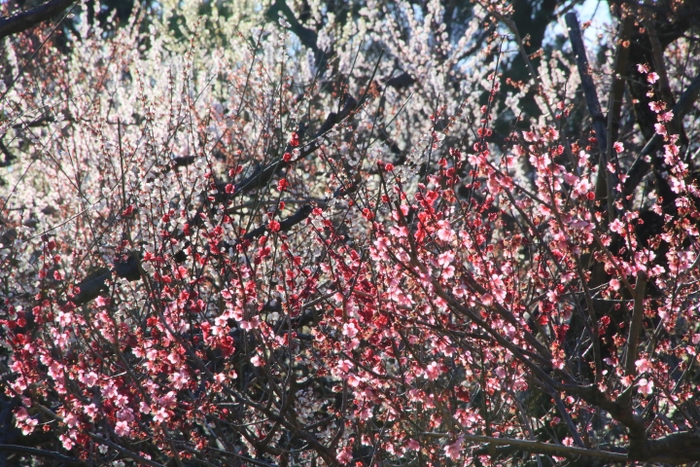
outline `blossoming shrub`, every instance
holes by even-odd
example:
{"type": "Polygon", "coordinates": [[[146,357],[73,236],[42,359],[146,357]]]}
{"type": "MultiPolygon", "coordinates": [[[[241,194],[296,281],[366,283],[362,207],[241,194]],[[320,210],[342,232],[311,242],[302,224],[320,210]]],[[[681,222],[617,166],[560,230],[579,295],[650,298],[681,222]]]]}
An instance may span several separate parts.
{"type": "MultiPolygon", "coordinates": [[[[378,80],[393,71],[383,57],[338,41],[326,74],[285,26],[256,29],[233,13],[211,31],[194,19],[195,2],[178,11],[168,2],[144,33],[140,16],[108,35],[85,27],[64,61],[51,48],[39,48],[30,68],[7,91],[2,134],[19,159],[3,174],[1,280],[7,313],[2,322],[7,358],[6,395],[15,399],[14,423],[30,439],[45,431],[61,444],[42,443],[43,455],[63,453],[97,465],[127,462],[144,465],[377,465],[396,462],[417,465],[550,464],[579,456],[611,462],[692,458],[695,451],[671,453],[695,440],[698,327],[698,186],[671,126],[671,108],[655,93],[653,72],[640,63],[639,72],[648,82],[663,163],[671,199],[638,190],[623,196],[635,134],[612,142],[610,156],[599,150],[594,134],[567,134],[571,121],[577,71],[563,53],[541,66],[539,102],[545,114],[527,131],[512,132],[502,144],[495,144],[492,125],[501,110],[495,99],[507,92],[513,111],[526,90],[501,91],[496,62],[436,60],[467,46],[470,30],[509,11],[477,6],[463,43],[438,42],[425,50],[442,7],[435,1],[431,18],[408,15],[409,40],[396,35],[383,46],[419,80],[415,98],[378,80]],[[451,87],[450,72],[464,77],[461,88],[451,87]],[[216,42],[217,32],[230,33],[228,44],[216,42]]],[[[372,31],[375,45],[380,39],[381,19],[368,8],[347,31],[372,31]]],[[[14,76],[18,74],[29,38],[22,35],[4,57],[14,76]]]]}

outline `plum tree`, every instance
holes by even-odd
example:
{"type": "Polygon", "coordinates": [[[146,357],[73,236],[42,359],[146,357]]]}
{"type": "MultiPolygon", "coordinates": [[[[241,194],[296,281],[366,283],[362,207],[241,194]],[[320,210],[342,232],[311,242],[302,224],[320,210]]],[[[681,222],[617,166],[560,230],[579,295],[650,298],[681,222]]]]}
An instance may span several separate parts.
{"type": "Polygon", "coordinates": [[[0,140],[8,162],[0,193],[3,368],[7,416],[21,433],[0,442],[9,459],[101,465],[556,465],[602,465],[641,462],[675,465],[700,461],[700,413],[697,402],[699,325],[697,96],[700,88],[695,2],[610,2],[614,25],[599,26],[600,48],[586,46],[576,14],[550,3],[274,1],[260,8],[191,1],[161,1],[154,16],[136,8],[117,29],[87,19],[90,9],[80,6],[59,50],[48,35],[57,28],[35,28],[5,39],[0,140]],[[549,46],[539,18],[566,20],[566,47],[549,46]]]}

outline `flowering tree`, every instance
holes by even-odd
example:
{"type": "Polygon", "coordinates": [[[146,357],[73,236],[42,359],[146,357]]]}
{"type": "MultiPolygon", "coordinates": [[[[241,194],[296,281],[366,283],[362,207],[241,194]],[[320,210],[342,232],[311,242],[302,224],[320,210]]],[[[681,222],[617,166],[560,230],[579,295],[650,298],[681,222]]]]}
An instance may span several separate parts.
{"type": "Polygon", "coordinates": [[[76,14],[64,56],[51,47],[50,30],[31,30],[4,41],[1,140],[6,162],[0,205],[5,403],[23,437],[5,438],[2,451],[91,465],[500,465],[607,464],[639,461],[675,464],[700,461],[698,383],[699,307],[697,142],[698,57],[691,1],[649,8],[632,2],[610,2],[618,23],[608,31],[597,63],[584,45],[575,15],[566,16],[571,52],[552,50],[533,57],[511,7],[500,3],[475,3],[458,12],[446,2],[383,4],[357,2],[342,16],[330,2],[276,2],[261,9],[242,5],[201,17],[199,2],[164,1],[148,23],[135,11],[123,27],[106,30],[76,14]],[[530,82],[513,78],[518,60],[531,71],[530,82]]]}

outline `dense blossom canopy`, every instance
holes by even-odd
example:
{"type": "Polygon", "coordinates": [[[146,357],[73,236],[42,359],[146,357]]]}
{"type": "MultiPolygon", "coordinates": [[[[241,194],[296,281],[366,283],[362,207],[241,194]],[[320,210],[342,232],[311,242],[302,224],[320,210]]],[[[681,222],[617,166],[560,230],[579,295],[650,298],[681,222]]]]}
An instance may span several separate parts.
{"type": "Polygon", "coordinates": [[[5,163],[0,171],[0,276],[3,400],[19,432],[6,431],[0,448],[13,456],[98,465],[377,465],[603,465],[637,460],[673,464],[700,462],[700,359],[699,124],[700,16],[691,2],[610,1],[612,24],[598,26],[599,44],[583,43],[575,15],[567,17],[567,37],[549,35],[533,26],[566,13],[547,2],[393,2],[320,0],[230,3],[170,0],[143,4],[127,15],[96,18],[94,2],[75,5],[54,22],[1,40],[0,141],[5,163]]]}

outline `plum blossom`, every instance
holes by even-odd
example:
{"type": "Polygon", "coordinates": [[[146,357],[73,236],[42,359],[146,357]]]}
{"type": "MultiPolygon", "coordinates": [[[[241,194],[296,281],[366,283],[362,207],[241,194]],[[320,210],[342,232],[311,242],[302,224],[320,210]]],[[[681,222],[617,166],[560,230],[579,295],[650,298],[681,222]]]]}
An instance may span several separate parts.
{"type": "Polygon", "coordinates": [[[668,122],[672,120],[674,115],[673,111],[671,110],[662,114],[658,116],[659,121],[664,122],[668,122]]]}
{"type": "Polygon", "coordinates": [[[354,369],[354,364],[349,360],[345,359],[341,359],[336,367],[337,372],[342,375],[348,373],[353,367],[354,369]]]}
{"type": "Polygon", "coordinates": [[[22,434],[25,436],[32,434],[34,432],[35,428],[38,424],[38,420],[34,418],[27,418],[26,420],[22,422],[18,422],[19,425],[21,429],[22,434]]]}
{"type": "Polygon", "coordinates": [[[610,225],[610,229],[614,232],[622,236],[625,232],[625,225],[619,219],[615,219],[610,225]]]}
{"type": "Polygon", "coordinates": [[[451,264],[455,257],[455,253],[451,250],[447,250],[439,255],[438,258],[438,264],[443,267],[450,265],[451,264]]]}
{"type": "Polygon", "coordinates": [[[344,335],[350,338],[354,338],[358,333],[359,331],[355,322],[351,321],[352,322],[346,323],[343,326],[343,335],[344,335]]]}
{"type": "Polygon", "coordinates": [[[491,280],[493,295],[499,303],[503,303],[507,296],[507,292],[505,284],[500,275],[495,274],[491,276],[491,280]]]}
{"type": "Polygon", "coordinates": [[[118,393],[117,388],[113,381],[109,381],[107,384],[102,387],[102,392],[103,396],[107,399],[111,399],[116,397],[118,393]]]}
{"type": "Polygon", "coordinates": [[[663,111],[665,107],[665,103],[661,101],[651,101],[650,103],[649,101],[649,106],[652,111],[656,113],[663,111]]]}
{"type": "Polygon", "coordinates": [[[173,385],[174,389],[181,389],[189,382],[189,378],[187,374],[182,369],[171,374],[169,378],[173,385]]]}
{"type": "Polygon", "coordinates": [[[163,407],[167,408],[171,408],[175,406],[177,402],[177,400],[176,393],[173,391],[169,391],[168,393],[159,398],[158,397],[158,401],[163,407]]]}
{"type": "Polygon", "coordinates": [[[63,434],[58,437],[61,441],[64,448],[69,451],[72,450],[75,445],[75,444],[74,440],[70,438],[67,434],[63,434]]]}
{"type": "Polygon", "coordinates": [[[539,139],[535,133],[531,131],[523,131],[523,139],[527,142],[535,142],[539,139]]]}
{"type": "Polygon", "coordinates": [[[664,161],[668,166],[678,163],[679,168],[681,168],[683,163],[679,161],[677,163],[676,159],[680,153],[680,148],[675,144],[664,145],[664,161]]]}
{"type": "Polygon", "coordinates": [[[25,407],[21,407],[15,411],[15,416],[17,423],[18,427],[22,430],[22,434],[26,436],[34,432],[35,428],[38,424],[38,420],[34,418],[29,416],[28,412],[25,407]]]}
{"type": "Polygon", "coordinates": [[[122,437],[124,436],[128,436],[131,430],[127,421],[118,421],[115,426],[115,432],[118,436],[122,437]]]}
{"type": "Polygon", "coordinates": [[[343,465],[347,465],[352,459],[353,458],[352,454],[352,450],[350,446],[347,446],[341,450],[336,457],[336,460],[343,465]]]}
{"type": "Polygon", "coordinates": [[[406,448],[413,451],[417,451],[420,450],[420,445],[415,439],[411,438],[406,443],[406,448]]]}
{"type": "Polygon", "coordinates": [[[371,407],[367,407],[367,406],[361,409],[357,414],[357,417],[362,420],[368,420],[372,418],[373,414],[371,407]]]}
{"type": "Polygon", "coordinates": [[[98,376],[96,372],[92,371],[86,373],[81,371],[80,376],[80,381],[88,387],[93,387],[98,381],[98,376]]]}
{"type": "Polygon", "coordinates": [[[257,354],[252,357],[251,357],[250,361],[253,366],[258,367],[263,365],[263,360],[260,355],[257,355],[257,354]]]}
{"type": "Polygon", "coordinates": [[[635,363],[637,370],[640,374],[652,371],[654,369],[653,368],[650,363],[646,358],[641,358],[643,359],[638,359],[635,363]]]}
{"type": "Polygon", "coordinates": [[[427,365],[425,370],[425,374],[428,380],[433,381],[437,379],[442,372],[441,365],[434,361],[427,365]]]}
{"type": "Polygon", "coordinates": [[[168,410],[162,407],[157,410],[153,416],[153,420],[159,423],[161,423],[167,420],[168,420],[169,416],[168,410]]]}
{"type": "Polygon", "coordinates": [[[460,457],[462,451],[464,439],[460,437],[454,443],[445,445],[444,450],[446,455],[449,459],[456,460],[460,457]]]}
{"type": "Polygon", "coordinates": [[[454,235],[452,228],[448,222],[444,221],[438,221],[438,228],[437,235],[440,240],[444,242],[450,242],[454,235]]]}
{"type": "Polygon", "coordinates": [[[444,280],[448,280],[454,277],[455,273],[455,268],[453,265],[449,265],[445,267],[444,267],[441,274],[441,278],[444,280]]]}
{"type": "Polygon", "coordinates": [[[63,417],[63,420],[66,425],[71,428],[75,428],[77,425],[78,427],[79,419],[74,413],[70,412],[63,417]]]}
{"type": "Polygon", "coordinates": [[[94,421],[96,417],[99,412],[97,406],[93,403],[86,405],[83,408],[84,413],[92,420],[94,421]]]}
{"type": "Polygon", "coordinates": [[[646,378],[642,378],[638,381],[637,385],[641,394],[650,395],[653,393],[654,384],[652,380],[646,378]]]}
{"type": "Polygon", "coordinates": [[[70,325],[72,323],[73,315],[72,313],[66,313],[62,311],[59,311],[58,316],[57,314],[56,320],[61,326],[66,327],[70,325]]]}

